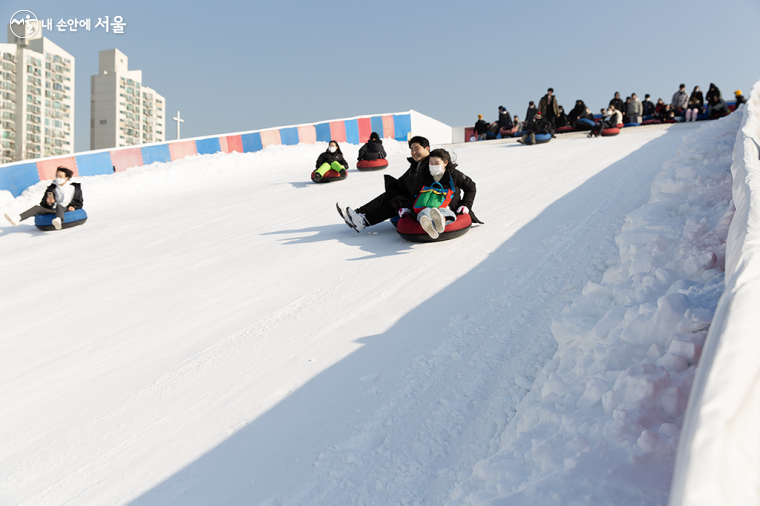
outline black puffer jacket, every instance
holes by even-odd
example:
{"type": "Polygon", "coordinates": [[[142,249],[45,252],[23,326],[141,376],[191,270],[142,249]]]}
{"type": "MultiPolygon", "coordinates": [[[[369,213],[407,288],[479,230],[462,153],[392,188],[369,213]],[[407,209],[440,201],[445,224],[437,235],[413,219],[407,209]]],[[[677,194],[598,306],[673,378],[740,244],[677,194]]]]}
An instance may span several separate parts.
{"type": "Polygon", "coordinates": [[[385,159],[387,155],[385,151],[381,140],[374,141],[370,140],[360,148],[358,155],[358,159],[359,161],[363,160],[372,161],[379,159],[385,159]]]}
{"type": "MultiPolygon", "coordinates": [[[[467,206],[471,211],[476,194],[476,185],[474,181],[457,169],[449,169],[447,168],[440,181],[444,188],[450,188],[450,180],[454,185],[454,194],[448,208],[454,212],[461,206],[467,206]],[[464,195],[460,196],[461,191],[464,195]]],[[[432,185],[435,181],[429,170],[419,171],[413,185],[415,190],[412,194],[407,206],[413,212],[413,205],[420,191],[423,187],[432,185]]]]}
{"type": "MultiPolygon", "coordinates": [[[[83,196],[80,183],[71,182],[70,184],[74,187],[75,191],[71,201],[67,207],[74,207],[74,209],[81,209],[83,206],[83,196]]],[[[54,193],[57,186],[53,183],[48,186],[39,205],[48,209],[52,209],[53,207],[47,203],[47,194],[50,192],[54,193]]]]}
{"type": "Polygon", "coordinates": [[[626,106],[622,99],[618,98],[613,98],[609,103],[609,105],[614,105],[616,110],[621,112],[622,113],[626,110],[626,106]]]}
{"type": "Polygon", "coordinates": [[[329,166],[332,162],[336,161],[342,165],[343,165],[345,169],[349,169],[349,165],[340,152],[330,153],[329,151],[325,151],[318,157],[315,168],[319,168],[322,164],[327,163],[329,166]]]}

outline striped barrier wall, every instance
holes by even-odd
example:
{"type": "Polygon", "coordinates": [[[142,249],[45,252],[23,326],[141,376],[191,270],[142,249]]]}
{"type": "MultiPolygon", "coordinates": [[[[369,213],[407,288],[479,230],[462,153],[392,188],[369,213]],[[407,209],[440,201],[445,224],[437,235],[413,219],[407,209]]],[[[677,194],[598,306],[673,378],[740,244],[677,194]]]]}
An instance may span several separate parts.
{"type": "Polygon", "coordinates": [[[314,124],[293,126],[231,134],[86,152],[77,154],[23,161],[0,165],[0,190],[6,190],[16,197],[29,187],[41,181],[54,179],[57,166],[64,166],[72,170],[75,176],[91,176],[123,171],[131,167],[146,165],[156,162],[171,162],[190,155],[239,152],[246,153],[259,151],[270,145],[295,145],[301,143],[311,144],[333,140],[353,144],[364,144],[372,132],[377,132],[380,137],[406,141],[411,130],[411,111],[404,113],[360,117],[330,121],[314,124]]]}

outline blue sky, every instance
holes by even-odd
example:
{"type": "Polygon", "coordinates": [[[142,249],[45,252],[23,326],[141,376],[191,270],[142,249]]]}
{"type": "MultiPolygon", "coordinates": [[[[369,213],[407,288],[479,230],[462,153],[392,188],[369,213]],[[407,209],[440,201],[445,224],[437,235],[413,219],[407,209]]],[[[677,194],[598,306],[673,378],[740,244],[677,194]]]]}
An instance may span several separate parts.
{"type": "MultiPolygon", "coordinates": [[[[167,97],[169,118],[181,110],[183,138],[414,109],[453,126],[473,125],[478,113],[493,121],[501,104],[513,114],[524,115],[529,100],[538,100],[552,85],[561,105],[571,108],[576,99],[582,99],[596,112],[619,90],[623,98],[633,92],[669,99],[683,81],[689,90],[697,83],[704,91],[713,81],[728,98],[738,88],[747,93],[760,76],[755,53],[757,28],[760,23],[760,2],[753,0],[675,2],[647,0],[626,3],[597,0],[526,2],[404,1],[242,2],[228,1],[171,3],[142,1],[120,2],[85,0],[70,2],[0,0],[0,17],[6,25],[15,11],[26,8],[41,18],[92,19],[92,31],[48,32],[44,34],[76,58],[75,151],[89,150],[90,76],[97,73],[98,51],[117,48],[129,57],[130,68],[143,70],[143,83],[167,97]],[[128,25],[121,35],[93,29],[98,17],[122,16],[128,25]]],[[[168,139],[175,139],[175,122],[168,120],[168,139]]]]}

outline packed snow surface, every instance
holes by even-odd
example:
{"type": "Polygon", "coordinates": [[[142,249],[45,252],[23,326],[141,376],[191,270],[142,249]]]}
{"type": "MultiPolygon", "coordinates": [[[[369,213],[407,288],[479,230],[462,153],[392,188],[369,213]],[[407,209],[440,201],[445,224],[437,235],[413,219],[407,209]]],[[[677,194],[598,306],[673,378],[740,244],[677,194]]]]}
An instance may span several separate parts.
{"type": "MultiPolygon", "coordinates": [[[[665,504],[684,406],[704,335],[722,288],[723,242],[730,217],[730,152],[738,125],[732,116],[716,122],[626,129],[617,137],[590,140],[573,133],[533,147],[499,141],[452,146],[461,170],[478,183],[474,210],[485,223],[457,240],[434,244],[408,244],[386,222],[357,235],[336,215],[335,201],[358,207],[382,190],[382,174],[400,175],[408,166],[406,145],[386,140],[390,168],[380,172],[351,172],[344,182],[316,185],[307,179],[324,144],[270,147],[259,153],[196,156],[106,176],[81,178],[89,222],[63,232],[40,232],[29,223],[1,227],[0,352],[0,504],[271,505],[312,504],[665,504]]],[[[0,192],[0,204],[20,212],[39,201],[46,183],[39,183],[14,200],[0,192]]],[[[348,160],[355,159],[358,147],[343,145],[348,160]]]]}

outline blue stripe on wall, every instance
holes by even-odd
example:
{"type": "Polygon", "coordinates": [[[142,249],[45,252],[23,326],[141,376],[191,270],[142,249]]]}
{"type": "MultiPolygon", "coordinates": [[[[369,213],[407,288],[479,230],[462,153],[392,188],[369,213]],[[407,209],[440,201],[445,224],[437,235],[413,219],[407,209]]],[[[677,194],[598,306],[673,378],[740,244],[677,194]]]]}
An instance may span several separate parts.
{"type": "Polygon", "coordinates": [[[382,116],[371,117],[371,127],[373,132],[376,132],[381,139],[384,137],[383,129],[382,116]]]}
{"type": "Polygon", "coordinates": [[[171,156],[168,143],[163,145],[150,146],[141,148],[143,161],[143,165],[148,165],[155,162],[171,162],[171,156]]]}
{"type": "Polygon", "coordinates": [[[292,127],[290,128],[284,128],[280,129],[280,136],[282,145],[295,145],[299,143],[299,139],[297,127],[292,127]]]}
{"type": "Polygon", "coordinates": [[[28,163],[5,168],[0,167],[0,189],[9,191],[15,197],[19,196],[25,189],[39,182],[39,174],[37,168],[36,163],[28,163]]]}
{"type": "Polygon", "coordinates": [[[110,156],[110,152],[103,152],[75,156],[78,174],[80,176],[92,176],[96,175],[109,174],[113,173],[113,164],[110,156]]]}
{"type": "Polygon", "coordinates": [[[242,134],[241,137],[243,148],[244,153],[259,151],[263,149],[263,146],[260,133],[256,132],[257,133],[246,134],[242,134]]]}
{"type": "Polygon", "coordinates": [[[213,154],[221,151],[220,143],[219,138],[211,138],[207,139],[195,140],[197,154],[213,154]]]}
{"type": "Polygon", "coordinates": [[[359,133],[358,122],[357,118],[352,120],[346,120],[344,121],[346,137],[346,142],[353,144],[359,144],[359,133]]]}
{"type": "Polygon", "coordinates": [[[316,138],[317,142],[329,142],[332,138],[331,139],[330,123],[321,123],[315,125],[316,134],[316,138]]]}
{"type": "Polygon", "coordinates": [[[403,141],[407,140],[407,136],[411,131],[411,114],[406,114],[404,115],[393,115],[394,123],[394,130],[395,140],[403,141]]]}

